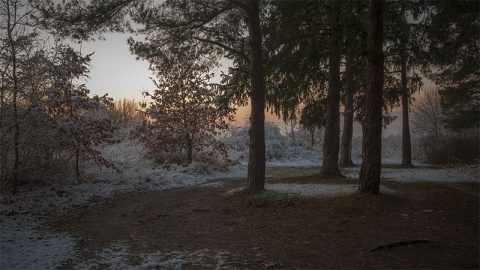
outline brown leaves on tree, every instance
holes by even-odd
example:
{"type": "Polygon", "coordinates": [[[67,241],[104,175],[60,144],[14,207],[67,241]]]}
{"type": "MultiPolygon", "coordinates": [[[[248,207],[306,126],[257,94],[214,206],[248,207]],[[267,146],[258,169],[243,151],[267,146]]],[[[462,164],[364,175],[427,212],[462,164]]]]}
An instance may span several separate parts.
{"type": "Polygon", "coordinates": [[[210,66],[208,61],[197,60],[190,58],[187,52],[171,55],[167,60],[169,68],[159,65],[155,68],[159,71],[160,80],[154,82],[157,88],[152,94],[146,93],[143,94],[152,101],[142,103],[141,107],[145,110],[146,119],[137,130],[136,134],[152,153],[163,153],[169,156],[165,162],[192,163],[194,156],[194,151],[203,153],[210,156],[216,152],[221,153],[226,160],[226,151],[225,147],[218,137],[221,132],[226,130],[233,119],[234,109],[224,106],[220,106],[220,93],[208,84],[208,80],[214,75],[209,73],[210,66]]]}
{"type": "Polygon", "coordinates": [[[81,157],[85,160],[93,159],[98,165],[110,168],[116,169],[113,164],[101,156],[101,153],[95,147],[102,143],[114,143],[113,134],[116,128],[112,125],[111,121],[102,109],[107,107],[112,106],[112,99],[105,95],[100,97],[96,96],[92,98],[88,97],[89,91],[83,84],[76,85],[74,80],[84,76],[88,71],[88,66],[90,59],[90,54],[84,57],[70,47],[64,46],[60,46],[58,50],[58,54],[52,62],[51,71],[53,78],[52,85],[48,92],[48,101],[46,111],[50,125],[55,131],[55,139],[65,150],[69,150],[73,152],[75,157],[75,165],[76,175],[80,176],[79,165],[81,157]]]}

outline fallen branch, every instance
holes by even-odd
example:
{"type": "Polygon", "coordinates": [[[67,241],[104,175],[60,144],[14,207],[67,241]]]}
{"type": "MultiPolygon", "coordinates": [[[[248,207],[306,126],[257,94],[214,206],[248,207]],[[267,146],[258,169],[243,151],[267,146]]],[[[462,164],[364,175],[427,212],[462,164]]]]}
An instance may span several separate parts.
{"type": "Polygon", "coordinates": [[[377,246],[369,250],[369,252],[375,252],[380,250],[384,250],[386,251],[391,249],[392,248],[401,246],[418,244],[431,242],[430,240],[420,239],[416,239],[412,240],[409,240],[396,242],[383,245],[377,246]]]}

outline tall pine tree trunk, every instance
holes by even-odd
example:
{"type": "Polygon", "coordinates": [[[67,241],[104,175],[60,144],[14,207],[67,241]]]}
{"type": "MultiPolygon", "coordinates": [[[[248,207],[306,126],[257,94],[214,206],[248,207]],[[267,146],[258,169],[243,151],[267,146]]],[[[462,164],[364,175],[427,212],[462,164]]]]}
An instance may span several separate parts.
{"type": "Polygon", "coordinates": [[[409,93],[407,83],[406,59],[402,57],[401,70],[402,101],[402,161],[401,165],[404,167],[412,167],[411,146],[411,140],[409,124],[409,93]]]}
{"type": "Polygon", "coordinates": [[[329,48],[330,52],[329,59],[329,78],[328,97],[325,133],[323,147],[323,162],[321,172],[322,174],[335,175],[340,175],[340,171],[338,165],[339,153],[340,117],[339,113],[340,95],[340,35],[339,22],[341,6],[340,5],[340,0],[330,0],[332,10],[330,16],[330,44],[329,48]]]}
{"type": "Polygon", "coordinates": [[[265,159],[265,128],[264,124],[265,116],[265,90],[264,75],[262,55],[262,35],[260,25],[260,13],[258,1],[249,1],[245,10],[247,14],[247,22],[249,33],[249,38],[251,49],[250,55],[251,57],[251,91],[250,95],[251,107],[249,138],[249,157],[247,181],[245,191],[251,193],[258,193],[264,190],[266,160],[265,159]]]}
{"type": "Polygon", "coordinates": [[[366,108],[365,117],[362,128],[363,133],[362,152],[363,161],[361,166],[359,179],[360,183],[357,192],[361,194],[376,194],[380,193],[381,155],[382,114],[382,107],[384,75],[383,33],[383,8],[384,2],[381,0],[369,0],[368,34],[367,41],[368,56],[367,65],[367,76],[368,82],[366,94],[366,108]]]}
{"type": "MultiPolygon", "coordinates": [[[[340,161],[339,165],[345,167],[350,167],[354,166],[351,155],[352,151],[353,124],[354,120],[353,88],[353,51],[352,44],[347,44],[346,66],[345,75],[345,103],[344,122],[342,135],[341,142],[341,154],[340,161]]],[[[350,32],[347,28],[347,33],[350,32]]],[[[347,35],[347,41],[348,39],[348,33],[347,35]]]]}
{"type": "MultiPolygon", "coordinates": [[[[342,136],[341,140],[340,159],[339,165],[343,167],[353,167],[354,165],[351,154],[352,154],[352,141],[353,133],[354,111],[353,95],[354,91],[353,87],[353,76],[354,54],[352,38],[352,34],[351,26],[347,26],[345,29],[345,35],[347,50],[346,56],[345,73],[345,79],[344,122],[342,136]]],[[[353,12],[353,6],[352,1],[349,1],[349,4],[347,8],[347,20],[352,18],[353,12]]]]}
{"type": "MultiPolygon", "coordinates": [[[[407,56],[406,45],[408,37],[406,21],[402,21],[401,32],[400,56],[401,66],[401,81],[402,103],[402,161],[401,165],[404,167],[412,167],[411,148],[411,143],[409,123],[409,91],[407,81],[407,56]]],[[[401,10],[402,20],[405,15],[405,6],[407,2],[403,1],[401,10]]]]}

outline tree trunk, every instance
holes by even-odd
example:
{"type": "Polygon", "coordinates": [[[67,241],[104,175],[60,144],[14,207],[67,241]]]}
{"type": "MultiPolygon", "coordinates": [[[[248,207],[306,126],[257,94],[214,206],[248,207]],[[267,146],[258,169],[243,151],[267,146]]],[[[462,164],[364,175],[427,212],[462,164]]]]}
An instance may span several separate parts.
{"type": "Polygon", "coordinates": [[[81,145],[77,144],[77,147],[75,151],[75,169],[76,177],[80,177],[81,173],[80,175],[80,146],[81,145]]]}
{"type": "Polygon", "coordinates": [[[313,128],[309,129],[309,130],[311,137],[311,146],[314,147],[315,145],[315,128],[313,128]]]}
{"type": "MultiPolygon", "coordinates": [[[[346,66],[345,75],[345,98],[344,123],[341,141],[341,153],[339,165],[343,167],[353,167],[354,165],[351,155],[352,149],[353,125],[354,119],[353,86],[353,70],[354,54],[352,38],[352,34],[351,27],[347,26],[345,29],[345,35],[347,42],[346,66]]],[[[348,8],[348,18],[352,18],[353,10],[353,6],[350,0],[348,8]]]]}
{"type": "Polygon", "coordinates": [[[247,22],[249,33],[249,38],[251,49],[250,55],[251,57],[251,65],[250,69],[251,75],[251,94],[250,92],[251,110],[249,136],[249,157],[247,181],[245,191],[251,193],[261,193],[264,189],[266,160],[265,159],[265,128],[264,124],[265,116],[265,92],[264,75],[262,55],[262,35],[260,25],[260,13],[258,1],[250,1],[246,3],[247,22]]]}
{"type": "MultiPolygon", "coordinates": [[[[14,124],[14,160],[13,171],[12,194],[16,195],[18,187],[18,174],[20,154],[19,153],[19,145],[20,129],[18,117],[18,109],[17,105],[18,89],[17,84],[18,86],[16,75],[14,75],[14,82],[15,88],[14,86],[13,101],[14,124]]],[[[14,74],[17,72],[13,70],[14,74]]]]}
{"type": "MultiPolygon", "coordinates": [[[[402,109],[402,161],[401,166],[406,167],[412,167],[411,148],[411,143],[409,123],[409,92],[407,82],[407,58],[406,45],[408,36],[407,35],[406,22],[402,22],[401,33],[400,55],[401,67],[401,75],[402,109]]],[[[402,3],[402,12],[401,10],[402,20],[405,15],[405,0],[402,3]]]]}
{"type": "Polygon", "coordinates": [[[296,142],[295,141],[294,127],[294,123],[293,116],[292,117],[290,120],[291,129],[292,139],[292,145],[294,146],[296,142]]]}
{"type": "Polygon", "coordinates": [[[331,0],[332,12],[330,16],[330,38],[329,73],[328,99],[325,133],[323,148],[323,162],[321,172],[322,174],[335,175],[340,175],[340,171],[338,165],[340,125],[339,105],[340,101],[340,38],[339,27],[340,8],[341,10],[340,0],[331,0]]]}
{"type": "Polygon", "coordinates": [[[367,63],[367,76],[368,82],[366,94],[366,108],[365,117],[362,128],[363,133],[362,152],[363,161],[361,166],[359,178],[360,182],[357,193],[362,194],[376,194],[380,193],[381,155],[382,114],[383,83],[384,77],[383,33],[383,6],[384,2],[381,0],[369,0],[368,34],[367,41],[368,56],[367,63]]]}
{"type": "Polygon", "coordinates": [[[344,106],[345,106],[343,131],[341,141],[341,155],[339,165],[343,167],[353,167],[354,165],[351,155],[352,149],[353,125],[354,119],[353,86],[353,71],[354,53],[351,41],[351,31],[349,26],[346,29],[347,50],[346,59],[345,82],[345,101],[344,106]]]}
{"type": "Polygon", "coordinates": [[[189,164],[193,162],[193,153],[192,136],[188,133],[186,134],[187,150],[187,156],[188,162],[189,164]]]}
{"type": "Polygon", "coordinates": [[[402,161],[401,165],[404,167],[413,167],[412,161],[411,152],[411,141],[409,123],[409,93],[407,85],[406,70],[406,60],[402,59],[401,67],[402,73],[401,77],[402,83],[401,81],[402,89],[402,161]]]}

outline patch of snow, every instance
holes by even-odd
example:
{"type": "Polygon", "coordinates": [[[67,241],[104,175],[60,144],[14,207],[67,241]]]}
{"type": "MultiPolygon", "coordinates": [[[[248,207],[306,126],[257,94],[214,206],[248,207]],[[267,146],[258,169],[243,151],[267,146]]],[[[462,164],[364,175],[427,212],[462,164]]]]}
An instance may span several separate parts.
{"type": "MultiPolygon", "coordinates": [[[[358,185],[354,184],[349,185],[347,184],[291,184],[280,183],[276,184],[265,184],[265,191],[258,195],[255,195],[261,198],[274,199],[280,199],[294,197],[322,198],[341,196],[352,194],[356,192],[358,185]]],[[[391,194],[395,192],[395,190],[386,187],[382,185],[381,188],[382,192],[391,194]]],[[[231,190],[226,193],[227,196],[234,194],[243,190],[243,188],[240,188],[231,190]]]]}
{"type": "Polygon", "coordinates": [[[295,158],[282,160],[270,160],[265,163],[269,167],[292,166],[301,167],[315,166],[317,166],[321,165],[322,158],[320,157],[315,158],[317,159],[310,157],[307,158],[303,157],[299,157],[295,158]]]}
{"type": "Polygon", "coordinates": [[[209,187],[217,188],[218,187],[222,187],[224,185],[223,182],[210,182],[212,183],[207,183],[199,185],[202,187],[208,188],[209,187]]]}
{"type": "Polygon", "coordinates": [[[166,253],[157,252],[157,253],[143,255],[143,260],[142,265],[137,268],[138,270],[151,269],[182,269],[183,265],[188,263],[200,265],[204,265],[206,255],[204,250],[200,251],[192,252],[183,252],[177,251],[166,253]]]}
{"type": "Polygon", "coordinates": [[[216,255],[214,259],[215,259],[216,265],[215,264],[215,269],[218,270],[224,269],[225,265],[226,267],[227,260],[226,256],[230,255],[228,252],[224,251],[219,251],[216,255]]]}
{"type": "Polygon", "coordinates": [[[230,253],[224,250],[216,251],[211,251],[207,249],[190,252],[177,251],[165,253],[163,252],[158,252],[151,254],[146,254],[141,256],[143,260],[141,266],[137,267],[136,270],[161,269],[182,269],[183,265],[188,265],[194,268],[201,269],[217,269],[215,270],[230,269],[228,266],[231,262],[238,262],[239,258],[230,254],[230,253]],[[212,265],[211,260],[214,264],[212,265]]]}
{"type": "Polygon", "coordinates": [[[43,222],[37,218],[32,218],[32,215],[27,213],[21,214],[20,213],[13,215],[2,215],[0,221],[1,227],[0,256],[0,268],[13,270],[18,269],[30,269],[34,270],[41,269],[55,269],[61,266],[67,261],[75,257],[75,251],[74,246],[76,242],[74,238],[66,234],[56,233],[46,230],[43,222]]]}
{"type": "Polygon", "coordinates": [[[267,197],[274,197],[287,195],[288,196],[315,197],[320,197],[339,196],[343,195],[352,194],[356,191],[357,187],[356,185],[347,185],[313,184],[267,184],[265,186],[266,192],[263,194],[267,197]]]}
{"type": "MultiPolygon", "coordinates": [[[[480,182],[479,165],[472,165],[455,168],[432,168],[414,164],[415,168],[382,168],[381,175],[382,178],[401,182],[440,182],[444,183],[465,182],[480,182]]],[[[350,178],[358,178],[360,167],[355,167],[353,168],[345,168],[341,170],[343,174],[350,178]]]]}
{"type": "Polygon", "coordinates": [[[107,269],[111,270],[120,269],[125,269],[128,264],[128,260],[131,255],[127,244],[121,241],[114,243],[107,248],[105,248],[98,252],[96,252],[94,258],[85,261],[78,258],[72,263],[75,269],[80,269],[91,270],[98,269],[102,266],[108,265],[107,269]]]}

